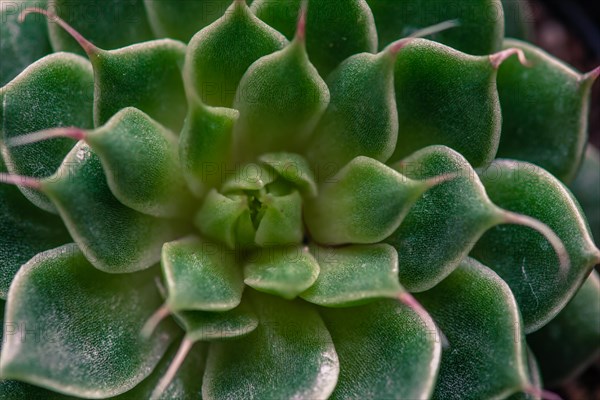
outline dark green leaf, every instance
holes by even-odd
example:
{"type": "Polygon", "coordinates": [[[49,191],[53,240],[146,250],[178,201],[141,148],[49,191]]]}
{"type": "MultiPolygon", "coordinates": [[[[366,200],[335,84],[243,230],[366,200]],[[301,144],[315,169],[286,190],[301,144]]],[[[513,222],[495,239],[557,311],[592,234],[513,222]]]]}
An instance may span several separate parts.
{"type": "Polygon", "coordinates": [[[382,48],[396,40],[407,36],[417,30],[448,20],[457,20],[461,23],[458,28],[434,34],[433,39],[456,49],[470,54],[485,55],[495,52],[500,49],[504,33],[504,21],[501,0],[481,0],[442,2],[427,0],[406,0],[402,1],[386,0],[366,0],[373,12],[379,37],[379,47],[382,48]]]}
{"type": "MultiPolygon", "coordinates": [[[[310,0],[308,4],[307,27],[307,47],[309,58],[324,78],[345,59],[357,53],[368,52],[374,53],[377,49],[377,36],[373,16],[365,0],[360,0],[349,2],[345,0],[310,0]]],[[[301,5],[301,0],[255,0],[252,4],[252,9],[258,17],[283,34],[291,41],[295,31],[298,12],[301,5]]]]}
{"type": "Polygon", "coordinates": [[[521,320],[516,302],[509,288],[503,280],[490,269],[473,260],[468,259],[443,281],[432,289],[416,296],[431,315],[448,340],[448,346],[443,349],[439,375],[433,396],[434,399],[477,399],[502,398],[530,387],[528,375],[526,348],[521,320]]]}
{"type": "Polygon", "coordinates": [[[600,246],[600,154],[596,148],[592,145],[588,144],[586,153],[579,171],[575,179],[570,186],[570,188],[581,206],[586,216],[590,226],[590,230],[596,243],[596,246],[600,246]]]}
{"type": "Polygon", "coordinates": [[[251,292],[251,299],[260,321],[258,328],[251,334],[241,339],[233,341],[211,343],[203,386],[203,398],[209,400],[227,398],[286,399],[297,398],[316,399],[327,398],[335,387],[339,371],[338,358],[328,331],[317,312],[309,305],[299,301],[291,302],[274,297],[251,292]]]}
{"type": "Polygon", "coordinates": [[[493,229],[484,235],[473,250],[473,256],[493,269],[508,283],[517,300],[524,320],[526,333],[530,333],[540,328],[553,318],[566,304],[587,276],[594,265],[600,261],[600,251],[595,247],[584,217],[572,195],[561,182],[544,170],[532,164],[508,160],[496,160],[481,177],[487,192],[494,203],[508,210],[530,216],[547,224],[563,242],[570,259],[570,268],[565,274],[557,271],[558,261],[554,250],[543,237],[527,228],[519,226],[501,226],[493,229]]]}
{"type": "Polygon", "coordinates": [[[505,34],[506,37],[532,41],[534,25],[533,27],[534,20],[533,11],[528,0],[502,0],[503,10],[504,8],[505,34]]]}
{"type": "MultiPolygon", "coordinates": [[[[81,57],[64,53],[50,55],[36,62],[9,84],[0,89],[0,139],[6,140],[20,135],[58,126],[77,126],[85,129],[93,127],[92,116],[94,80],[90,63],[81,57]]],[[[60,138],[12,149],[2,148],[2,154],[10,173],[40,178],[52,175],[56,170],[74,144],[72,140],[60,138]]],[[[56,212],[55,207],[45,195],[27,188],[20,188],[26,197],[36,205],[47,211],[56,212]]]]}
{"type": "Polygon", "coordinates": [[[174,325],[164,325],[151,340],[142,340],[139,333],[144,322],[161,301],[155,284],[156,270],[124,275],[105,274],[91,266],[75,245],[71,244],[40,254],[21,269],[11,286],[6,307],[5,324],[16,324],[20,330],[6,336],[1,357],[2,378],[17,379],[71,395],[96,398],[116,395],[129,390],[149,375],[176,336],[174,325]]]}
{"type": "Polygon", "coordinates": [[[340,361],[340,373],[338,384],[330,399],[422,399],[429,398],[435,384],[441,352],[440,341],[433,321],[426,315],[419,315],[405,305],[393,300],[383,300],[369,305],[344,309],[323,309],[321,313],[331,333],[340,361]]]}

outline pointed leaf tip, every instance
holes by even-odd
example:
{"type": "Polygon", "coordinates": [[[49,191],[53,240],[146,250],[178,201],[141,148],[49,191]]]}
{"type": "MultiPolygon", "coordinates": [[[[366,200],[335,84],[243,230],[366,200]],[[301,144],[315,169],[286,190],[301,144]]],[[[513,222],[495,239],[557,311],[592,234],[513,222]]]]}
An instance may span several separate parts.
{"type": "Polygon", "coordinates": [[[522,49],[516,48],[511,48],[504,50],[489,56],[490,61],[494,69],[498,69],[503,62],[510,57],[514,55],[518,56],[519,61],[523,66],[528,67],[532,66],[532,62],[528,61],[522,49]]]}
{"type": "Polygon", "coordinates": [[[421,38],[447,30],[461,25],[458,19],[445,21],[419,30],[414,32],[406,38],[401,39],[394,42],[388,46],[386,50],[391,54],[395,55],[407,45],[415,38],[421,38]]]}
{"type": "Polygon", "coordinates": [[[303,0],[301,4],[299,14],[295,38],[298,42],[305,43],[306,35],[306,26],[308,7],[308,0],[303,0]]]}
{"type": "Polygon", "coordinates": [[[50,22],[54,22],[58,24],[70,35],[75,39],[89,57],[91,57],[99,52],[99,49],[93,44],[85,38],[79,32],[53,12],[39,7],[29,7],[22,11],[18,19],[21,24],[29,14],[35,13],[45,15],[50,22]]]}
{"type": "Polygon", "coordinates": [[[588,73],[583,75],[583,80],[592,84],[600,77],[600,66],[597,67],[588,73]]]}
{"type": "Polygon", "coordinates": [[[17,186],[21,186],[36,190],[41,190],[41,182],[37,179],[29,177],[4,173],[0,173],[0,183],[10,184],[17,186]]]}
{"type": "Polygon", "coordinates": [[[52,129],[44,130],[28,134],[12,137],[7,140],[6,143],[8,147],[18,147],[56,138],[71,138],[78,141],[86,139],[86,133],[83,129],[75,127],[62,127],[52,129]]]}

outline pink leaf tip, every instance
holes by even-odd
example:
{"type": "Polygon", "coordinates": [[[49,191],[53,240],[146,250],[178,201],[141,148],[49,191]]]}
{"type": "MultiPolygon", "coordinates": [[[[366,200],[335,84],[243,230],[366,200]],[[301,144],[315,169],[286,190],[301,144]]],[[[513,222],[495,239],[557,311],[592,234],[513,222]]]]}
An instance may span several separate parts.
{"type": "Polygon", "coordinates": [[[514,55],[517,55],[520,63],[524,66],[529,67],[532,65],[527,59],[524,52],[520,49],[516,48],[509,48],[511,49],[504,50],[500,52],[493,54],[489,56],[490,61],[494,69],[498,69],[503,62],[507,59],[514,55]]]}

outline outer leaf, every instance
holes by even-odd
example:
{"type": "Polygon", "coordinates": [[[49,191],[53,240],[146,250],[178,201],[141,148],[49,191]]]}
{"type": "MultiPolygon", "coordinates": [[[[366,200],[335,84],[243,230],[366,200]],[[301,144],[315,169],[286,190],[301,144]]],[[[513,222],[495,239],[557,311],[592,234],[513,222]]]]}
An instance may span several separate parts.
{"type": "Polygon", "coordinates": [[[245,284],[259,291],[276,295],[291,300],[314,284],[319,274],[319,265],[315,259],[309,252],[307,248],[289,246],[285,247],[260,250],[252,255],[244,266],[245,284]]]}
{"type": "Polygon", "coordinates": [[[224,343],[214,342],[210,347],[203,387],[203,399],[236,398],[271,398],[275,399],[294,398],[327,398],[335,387],[339,371],[338,358],[333,345],[331,337],[317,312],[308,305],[299,301],[291,302],[252,292],[251,299],[260,320],[260,325],[252,334],[239,340],[224,343]]]}
{"type": "Polygon", "coordinates": [[[502,0],[502,5],[504,10],[505,30],[505,37],[514,38],[524,40],[530,40],[533,36],[533,11],[528,1],[529,0],[502,0]]]}
{"type": "MultiPolygon", "coordinates": [[[[92,113],[94,82],[91,66],[86,60],[71,54],[52,54],[33,64],[8,85],[0,89],[0,138],[5,140],[24,134],[58,126],[76,126],[84,128],[92,128],[92,113]]],[[[13,149],[2,148],[2,154],[10,173],[34,177],[46,177],[52,175],[60,165],[66,155],[73,146],[73,141],[68,139],[54,139],[13,149]]],[[[47,211],[56,212],[55,208],[47,197],[40,193],[27,188],[20,188],[24,195],[36,205],[47,211]]]]}
{"type": "Polygon", "coordinates": [[[600,246],[600,154],[596,148],[589,144],[584,159],[577,176],[570,186],[570,188],[580,204],[584,211],[590,226],[590,230],[596,242],[596,246],[600,246]]]}
{"type": "Polygon", "coordinates": [[[315,284],[301,295],[303,299],[318,305],[330,307],[350,307],[370,302],[376,299],[387,298],[396,298],[405,291],[398,282],[398,255],[392,247],[386,244],[375,244],[377,245],[361,246],[357,245],[338,248],[325,248],[315,247],[313,251],[320,267],[320,272],[315,284]]]}
{"type": "Polygon", "coordinates": [[[175,242],[167,243],[163,246],[161,263],[168,294],[166,304],[171,311],[187,310],[214,311],[227,311],[236,307],[240,304],[243,288],[243,278],[235,254],[221,246],[192,237],[188,237],[175,242]]]}
{"type": "Polygon", "coordinates": [[[151,340],[143,341],[139,334],[144,321],[159,304],[160,298],[155,285],[156,270],[127,275],[112,275],[101,272],[91,266],[75,245],[68,245],[49,251],[33,259],[17,274],[9,293],[5,321],[20,326],[20,334],[8,335],[1,356],[1,371],[4,378],[20,380],[45,387],[65,394],[87,397],[106,397],[119,394],[133,387],[147,376],[157,364],[175,336],[172,325],[165,325],[151,340]],[[23,341],[23,334],[38,335],[23,341]],[[53,350],[48,352],[49,345],[53,350]]]}
{"type": "Polygon", "coordinates": [[[492,54],[500,49],[504,33],[504,21],[501,0],[472,0],[467,3],[461,2],[447,2],[441,3],[428,0],[411,0],[401,1],[379,0],[366,0],[373,12],[379,37],[379,45],[381,49],[393,41],[406,36],[419,29],[434,25],[442,21],[454,19],[460,21],[460,27],[435,34],[433,39],[458,50],[471,54],[480,55],[492,54]]]}
{"type": "MultiPolygon", "coordinates": [[[[108,49],[114,49],[149,40],[153,38],[144,7],[143,0],[107,0],[100,2],[93,0],[48,0],[48,9],[55,10],[58,15],[79,31],[88,39],[100,47],[108,49]]],[[[49,19],[48,26],[50,40],[55,51],[68,51],[84,55],[79,45],[57,24],[49,19]]]]}
{"type": "MultiPolygon", "coordinates": [[[[342,0],[309,0],[307,23],[307,50],[311,61],[324,78],[345,59],[357,53],[368,52],[374,53],[377,49],[377,34],[372,13],[365,0],[349,2],[342,0]]],[[[290,41],[293,37],[296,25],[297,15],[301,5],[301,0],[257,0],[252,2],[252,9],[256,15],[268,24],[284,34],[290,41]]]]}
{"type": "Polygon", "coordinates": [[[490,168],[481,178],[491,199],[500,206],[509,210],[531,216],[547,224],[563,242],[570,258],[570,268],[566,274],[557,273],[557,259],[554,251],[540,235],[532,235],[529,229],[517,226],[505,226],[496,228],[485,234],[473,250],[473,255],[496,271],[510,286],[519,304],[527,333],[537,330],[553,318],[565,305],[574,294],[594,265],[600,261],[600,251],[595,246],[580,208],[568,190],[555,178],[547,172],[531,164],[508,160],[499,160],[494,162],[490,168]],[[508,253],[505,249],[512,249],[508,253]]]}
{"type": "Polygon", "coordinates": [[[395,51],[387,50],[376,55],[364,53],[353,56],[342,63],[327,79],[331,94],[330,104],[318,125],[311,141],[307,155],[320,180],[328,178],[356,156],[365,156],[384,162],[391,156],[396,145],[398,130],[398,117],[395,103],[393,81],[393,67],[396,57],[395,51]],[[361,101],[357,102],[358,97],[361,101]]]}
{"type": "Polygon", "coordinates": [[[308,59],[306,51],[303,27],[299,27],[299,31],[295,39],[284,49],[261,58],[252,64],[239,83],[234,108],[240,110],[240,117],[235,127],[237,159],[249,161],[265,152],[276,151],[288,151],[297,152],[303,150],[309,137],[329,103],[330,97],[328,88],[308,59]]]}
{"type": "Polygon", "coordinates": [[[246,301],[243,301],[239,306],[229,311],[223,312],[187,311],[177,312],[175,315],[184,327],[186,332],[186,339],[193,341],[210,341],[219,340],[236,339],[246,335],[254,331],[257,327],[259,323],[258,318],[246,301]]]}
{"type": "Polygon", "coordinates": [[[346,309],[323,309],[322,314],[332,336],[340,361],[340,373],[338,384],[330,399],[420,399],[429,398],[433,390],[440,360],[441,348],[435,325],[428,315],[420,315],[394,300],[384,300],[364,306],[346,309]]]}
{"type": "Polygon", "coordinates": [[[421,291],[429,289],[438,283],[454,270],[465,257],[485,231],[500,222],[499,211],[488,198],[482,185],[475,172],[466,160],[458,153],[446,147],[440,146],[431,146],[415,153],[395,166],[398,170],[412,179],[418,180],[427,179],[444,174],[457,174],[456,178],[432,188],[414,204],[400,225],[386,240],[398,250],[400,270],[400,282],[410,291],[421,291]]]}
{"type": "Polygon", "coordinates": [[[376,243],[384,239],[397,229],[409,209],[431,185],[426,182],[420,182],[407,178],[389,167],[375,160],[365,157],[357,157],[345,166],[338,174],[331,178],[320,187],[319,196],[306,202],[305,209],[305,222],[314,240],[322,244],[333,245],[351,243],[376,243]]]}
{"type": "MultiPolygon", "coordinates": [[[[37,254],[44,251],[72,241],[61,220],[57,217],[43,211],[29,203],[16,188],[9,185],[0,184],[0,299],[6,299],[10,284],[20,267],[37,254]]],[[[6,172],[3,162],[0,157],[0,172],[6,172]]]]}
{"type": "Polygon", "coordinates": [[[497,56],[474,57],[434,42],[422,39],[416,39],[400,51],[395,68],[395,90],[399,124],[398,142],[391,161],[399,160],[428,145],[446,145],[461,153],[474,167],[487,166],[495,157],[500,139],[501,121],[500,105],[496,88],[497,56]]]}
{"type": "Polygon", "coordinates": [[[231,0],[195,0],[191,1],[165,0],[144,0],[145,7],[152,30],[157,37],[167,37],[180,40],[186,43],[200,30],[222,16],[231,3],[231,0]]]}
{"type": "Polygon", "coordinates": [[[30,65],[52,51],[47,36],[47,32],[45,20],[41,18],[28,20],[22,24],[18,22],[18,17],[20,12],[27,7],[35,5],[42,5],[46,2],[42,0],[2,0],[0,3],[0,58],[2,61],[0,64],[0,86],[5,85],[19,74],[30,65]]]}
{"type": "Polygon", "coordinates": [[[416,296],[432,316],[450,343],[442,352],[442,358],[438,381],[433,395],[433,399],[492,398],[503,398],[528,387],[526,348],[517,304],[508,286],[491,270],[473,260],[467,259],[462,265],[442,282],[432,289],[416,296]]]}
{"type": "Polygon", "coordinates": [[[56,174],[42,182],[42,191],[48,195],[55,204],[72,237],[92,264],[103,271],[114,273],[132,272],[147,268],[159,261],[162,244],[180,235],[185,229],[185,223],[179,221],[155,218],[135,211],[121,204],[112,194],[109,188],[99,159],[86,144],[80,142],[69,154],[56,174]]]}
{"type": "Polygon", "coordinates": [[[534,46],[514,40],[507,40],[503,46],[521,48],[532,65],[532,67],[523,66],[515,60],[509,60],[500,67],[498,75],[498,88],[503,117],[502,135],[498,152],[499,157],[512,158],[531,162],[544,168],[564,182],[570,182],[575,176],[587,142],[587,123],[591,86],[594,80],[594,75],[581,75],[563,63],[534,46]]]}
{"type": "Polygon", "coordinates": [[[576,375],[591,363],[600,353],[600,300],[600,278],[597,272],[593,271],[576,295],[560,313],[547,325],[527,338],[540,363],[544,377],[549,385],[556,385],[576,375]]]}
{"type": "Polygon", "coordinates": [[[250,65],[260,58],[283,48],[287,42],[283,36],[258,19],[248,8],[244,0],[236,0],[219,20],[197,33],[189,43],[184,71],[188,95],[193,94],[198,96],[204,102],[209,105],[231,107],[234,101],[238,85],[242,77],[250,65]]]}

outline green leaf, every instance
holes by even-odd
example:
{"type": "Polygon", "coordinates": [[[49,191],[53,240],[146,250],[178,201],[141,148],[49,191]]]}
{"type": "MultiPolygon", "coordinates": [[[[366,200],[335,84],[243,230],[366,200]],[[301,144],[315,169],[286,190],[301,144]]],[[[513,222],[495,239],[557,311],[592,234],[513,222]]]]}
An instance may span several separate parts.
{"type": "Polygon", "coordinates": [[[279,246],[288,246],[301,243],[303,239],[302,200],[300,194],[296,191],[290,192],[290,194],[279,196],[268,193],[260,197],[261,205],[261,209],[258,213],[263,213],[260,217],[254,241],[257,245],[262,247],[279,246]]]}
{"type": "Polygon", "coordinates": [[[226,311],[237,307],[240,303],[244,286],[241,269],[235,253],[219,245],[201,240],[195,237],[188,237],[177,241],[168,243],[163,246],[161,262],[163,274],[168,294],[166,302],[168,308],[173,311],[188,310],[213,311],[226,311]]]}
{"type": "Polygon", "coordinates": [[[45,20],[41,18],[29,20],[21,24],[18,20],[19,13],[27,7],[35,5],[42,5],[46,2],[43,0],[34,1],[36,0],[2,0],[0,3],[0,57],[2,61],[0,64],[0,87],[8,83],[30,65],[39,59],[51,52],[45,20]]]}
{"type": "MultiPolygon", "coordinates": [[[[56,216],[43,211],[32,205],[14,186],[0,184],[0,299],[6,299],[10,283],[20,267],[37,254],[44,251],[72,241],[61,220],[56,216]]],[[[0,173],[7,171],[0,157],[0,173]]]]}
{"type": "Polygon", "coordinates": [[[72,237],[92,264],[104,272],[119,273],[132,272],[145,269],[159,261],[162,244],[181,235],[187,227],[185,222],[152,217],[138,212],[123,205],[114,197],[109,188],[99,157],[92,152],[88,145],[80,141],[67,156],[64,162],[55,175],[42,181],[41,189],[55,204],[72,237]]]}
{"type": "Polygon", "coordinates": [[[191,39],[193,35],[222,16],[231,3],[231,0],[212,0],[208,1],[204,0],[185,1],[171,0],[144,0],[144,2],[150,25],[156,37],[167,37],[179,40],[186,43],[191,39]]]}
{"type": "Polygon", "coordinates": [[[502,0],[502,5],[504,10],[505,32],[506,37],[532,41],[533,37],[534,22],[533,11],[528,1],[529,0],[502,0]]]}
{"type": "Polygon", "coordinates": [[[528,342],[540,362],[542,373],[548,384],[557,385],[577,375],[596,359],[600,352],[598,345],[600,341],[600,279],[598,273],[593,271],[576,295],[556,317],[540,330],[527,337],[528,342]]]}
{"type": "Polygon", "coordinates": [[[117,275],[103,273],[91,266],[75,245],[71,244],[41,254],[23,267],[12,284],[6,307],[5,323],[17,324],[22,331],[6,336],[1,358],[2,378],[16,379],[70,395],[95,398],[113,396],[129,390],[151,373],[175,336],[175,326],[166,324],[151,340],[142,340],[139,333],[145,320],[160,303],[160,296],[155,285],[156,269],[135,274],[117,275]],[[23,335],[29,335],[27,340],[23,340],[23,335]]]}
{"type": "MultiPolygon", "coordinates": [[[[204,370],[207,352],[207,345],[203,343],[197,343],[189,352],[170,384],[157,400],[182,399],[201,399],[202,378],[204,370]]],[[[116,397],[112,400],[129,400],[150,399],[154,390],[173,362],[178,349],[178,343],[174,343],[154,370],[151,375],[136,386],[131,390],[116,397]]]]}
{"type": "Polygon", "coordinates": [[[239,116],[239,112],[233,109],[209,107],[203,104],[193,96],[189,101],[188,114],[179,141],[179,153],[185,178],[191,191],[198,196],[202,196],[210,189],[220,186],[228,170],[228,162],[230,158],[233,140],[233,127],[239,116]]]}
{"type": "MultiPolygon", "coordinates": [[[[9,84],[0,89],[0,139],[6,140],[24,134],[58,126],[77,126],[83,128],[92,128],[92,115],[94,80],[91,66],[85,59],[71,54],[62,53],[49,55],[33,64],[9,84]]],[[[2,147],[2,155],[10,173],[40,178],[52,175],[60,165],[66,155],[73,146],[73,140],[60,138],[13,149],[2,147]]],[[[48,198],[37,191],[21,187],[23,194],[34,204],[47,211],[56,212],[55,208],[48,198]]]]}
{"type": "Polygon", "coordinates": [[[118,112],[104,126],[84,134],[84,139],[101,160],[108,184],[115,197],[125,205],[139,212],[160,217],[172,217],[188,214],[191,206],[191,197],[182,174],[179,159],[177,137],[170,131],[136,108],[125,108],[118,112]]]}
{"type": "Polygon", "coordinates": [[[245,191],[259,191],[265,188],[269,184],[275,181],[277,174],[268,167],[261,164],[250,163],[236,168],[229,172],[229,178],[226,179],[221,188],[221,191],[225,193],[237,193],[245,191]]]}
{"type": "Polygon", "coordinates": [[[277,151],[285,151],[298,152],[303,150],[309,137],[329,104],[330,96],[327,86],[309,60],[306,51],[304,26],[300,24],[294,40],[282,50],[265,56],[252,64],[240,81],[234,105],[240,112],[240,117],[234,128],[237,158],[249,162],[264,152],[277,151]]]}
{"type": "Polygon", "coordinates": [[[210,347],[203,387],[203,398],[208,399],[233,398],[282,399],[287,398],[327,398],[335,388],[339,371],[338,358],[328,331],[317,312],[309,305],[300,301],[290,302],[273,297],[252,292],[251,299],[261,323],[254,332],[244,338],[230,342],[212,342],[210,347]]]}
{"type": "Polygon", "coordinates": [[[212,341],[219,340],[236,339],[247,335],[255,330],[259,323],[258,318],[252,309],[246,301],[242,301],[239,306],[229,311],[223,312],[187,311],[176,312],[175,317],[185,329],[187,339],[193,341],[212,341]]]}
{"type": "Polygon", "coordinates": [[[298,189],[303,196],[312,197],[316,197],[317,193],[317,187],[314,175],[307,161],[300,155],[289,153],[270,153],[259,156],[259,161],[275,170],[279,177],[290,183],[298,189]]]}
{"type": "Polygon", "coordinates": [[[441,3],[427,0],[411,0],[401,1],[379,0],[366,0],[374,14],[379,40],[379,47],[383,48],[393,41],[407,36],[417,30],[448,20],[457,20],[461,23],[458,28],[438,33],[433,36],[434,40],[445,44],[460,51],[476,55],[486,55],[500,50],[504,33],[504,23],[501,0],[473,0],[466,3],[462,1],[441,3]]]}
{"type": "Polygon", "coordinates": [[[516,298],[524,320],[526,333],[530,333],[540,328],[553,318],[566,304],[582,283],[596,263],[600,262],[600,251],[595,246],[591,237],[584,217],[572,195],[561,182],[544,170],[532,164],[509,160],[496,160],[481,178],[487,192],[494,203],[506,209],[533,217],[547,224],[563,242],[570,259],[570,268],[565,274],[557,272],[557,258],[555,252],[539,234],[533,234],[530,229],[518,226],[503,226],[492,229],[482,237],[473,250],[473,256],[493,269],[508,283],[516,298]]]}
{"type": "MultiPolygon", "coordinates": [[[[194,218],[194,223],[203,235],[224,244],[231,249],[235,248],[238,241],[238,231],[239,221],[245,218],[249,218],[250,212],[248,206],[248,202],[245,196],[224,196],[213,189],[207,195],[202,206],[194,218]]],[[[254,231],[252,234],[252,242],[254,239],[254,231]]]]}
{"type": "Polygon", "coordinates": [[[527,348],[528,372],[529,380],[531,383],[531,390],[516,393],[506,398],[509,400],[543,400],[542,395],[546,394],[543,390],[543,384],[541,374],[537,360],[532,352],[530,347],[527,348]]]}
{"type": "Polygon", "coordinates": [[[258,59],[281,49],[286,45],[287,41],[282,35],[258,19],[249,9],[245,2],[241,0],[235,0],[222,17],[214,23],[197,33],[190,41],[187,52],[184,72],[187,90],[197,96],[205,103],[212,106],[218,106],[231,107],[234,101],[238,85],[248,67],[258,59]]]}
{"type": "MultiPolygon", "coordinates": [[[[377,34],[372,13],[365,0],[349,2],[342,0],[309,0],[308,5],[308,11],[306,24],[307,34],[307,49],[310,60],[324,78],[344,60],[352,55],[364,52],[374,53],[377,49],[377,34]]],[[[301,5],[301,0],[257,0],[252,2],[251,8],[257,16],[291,40],[294,35],[298,11],[301,5]]]]}
{"type": "Polygon", "coordinates": [[[522,325],[517,304],[509,288],[503,280],[490,269],[468,258],[451,274],[443,281],[432,289],[416,296],[431,315],[448,340],[448,346],[443,349],[438,381],[433,395],[433,399],[492,398],[502,398],[529,387],[526,348],[522,325]]]}
{"type": "Polygon", "coordinates": [[[291,300],[314,284],[319,274],[319,265],[315,259],[305,247],[296,246],[286,246],[260,250],[251,255],[244,266],[244,283],[249,286],[259,291],[276,295],[291,300]]]}
{"type": "Polygon", "coordinates": [[[398,118],[394,96],[393,69],[396,58],[396,51],[388,49],[376,55],[367,53],[363,53],[350,57],[327,77],[327,84],[330,90],[330,104],[318,125],[307,150],[307,155],[320,181],[329,178],[330,173],[339,171],[343,166],[357,156],[365,156],[384,162],[391,156],[396,145],[398,130],[398,118]],[[356,101],[359,97],[362,101],[356,101]]]}
{"type": "MultiPolygon", "coordinates": [[[[143,0],[106,0],[100,3],[94,0],[48,0],[48,9],[56,11],[59,16],[80,32],[85,37],[98,46],[107,49],[114,49],[153,39],[152,32],[148,23],[143,0]]],[[[53,20],[48,22],[48,28],[50,35],[50,41],[55,51],[67,51],[84,55],[80,45],[53,20]]]]}
{"type": "Polygon", "coordinates": [[[336,388],[330,399],[422,399],[429,398],[434,388],[441,352],[441,347],[435,325],[428,315],[419,315],[405,305],[393,300],[383,300],[365,306],[342,309],[322,309],[321,313],[326,324],[330,331],[340,362],[340,374],[336,388]]]}
{"type": "Polygon", "coordinates": [[[590,228],[591,233],[595,240],[596,246],[600,246],[600,154],[596,148],[592,145],[588,144],[587,150],[581,166],[575,180],[571,183],[570,188],[581,206],[587,218],[590,228]]]}
{"type": "Polygon", "coordinates": [[[443,45],[423,39],[416,39],[402,49],[395,64],[395,90],[399,124],[398,140],[391,161],[399,160],[428,145],[446,145],[461,153],[474,167],[485,167],[494,159],[500,139],[501,115],[496,83],[497,67],[507,54],[499,53],[495,55],[478,57],[459,52],[443,45]]]}
{"type": "Polygon", "coordinates": [[[302,298],[317,305],[331,307],[350,307],[370,302],[377,299],[386,298],[396,298],[405,291],[398,282],[398,256],[394,248],[386,244],[378,244],[374,245],[359,245],[331,248],[315,247],[313,251],[320,267],[320,272],[315,284],[302,294],[302,298]]]}
{"type": "Polygon", "coordinates": [[[318,243],[332,245],[351,243],[376,243],[386,238],[396,230],[411,207],[425,191],[433,185],[432,181],[416,181],[408,178],[389,167],[375,160],[365,157],[357,157],[349,163],[336,175],[320,186],[319,196],[306,202],[304,211],[305,222],[312,237],[318,243]]]}
{"type": "Polygon", "coordinates": [[[497,81],[503,117],[502,133],[497,157],[517,159],[530,162],[544,168],[564,182],[570,182],[574,177],[583,155],[587,139],[587,124],[591,86],[597,74],[583,75],[536,47],[516,40],[506,40],[504,47],[519,48],[523,50],[531,66],[523,66],[515,60],[509,60],[500,67],[497,81]]]}

